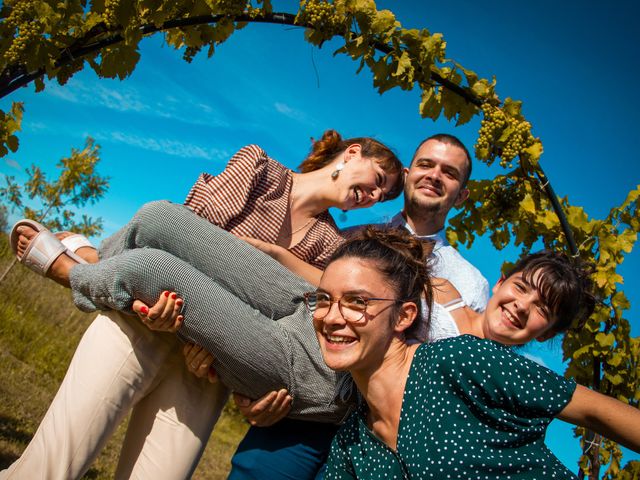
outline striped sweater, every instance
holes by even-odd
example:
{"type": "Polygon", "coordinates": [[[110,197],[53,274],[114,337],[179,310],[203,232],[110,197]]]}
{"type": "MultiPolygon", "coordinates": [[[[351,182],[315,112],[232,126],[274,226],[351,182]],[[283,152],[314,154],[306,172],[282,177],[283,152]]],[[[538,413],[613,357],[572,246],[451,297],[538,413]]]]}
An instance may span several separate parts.
{"type": "MultiPolygon", "coordinates": [[[[288,219],[288,214],[292,184],[292,172],[280,163],[268,157],[265,151],[256,145],[250,145],[242,148],[232,157],[224,171],[217,175],[202,173],[188,195],[185,204],[197,214],[224,229],[239,236],[246,236],[274,244],[288,219]]],[[[323,269],[332,253],[344,239],[328,211],[323,211],[316,219],[303,238],[289,249],[295,256],[316,267],[323,269]]]]}

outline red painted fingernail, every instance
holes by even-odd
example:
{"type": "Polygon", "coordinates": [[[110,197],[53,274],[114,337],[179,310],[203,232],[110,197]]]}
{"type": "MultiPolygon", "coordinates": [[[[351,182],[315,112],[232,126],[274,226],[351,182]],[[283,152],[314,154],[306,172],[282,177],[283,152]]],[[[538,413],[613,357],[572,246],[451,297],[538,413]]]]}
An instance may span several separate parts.
{"type": "Polygon", "coordinates": [[[140,309],[140,310],[143,315],[147,315],[148,311],[148,307],[146,306],[142,306],[140,309]]]}
{"type": "Polygon", "coordinates": [[[171,298],[175,300],[177,298],[177,294],[176,293],[172,293],[171,296],[171,298]]]}
{"type": "Polygon", "coordinates": [[[176,302],[177,305],[181,305],[183,304],[183,300],[181,299],[177,299],[176,302]]]}
{"type": "Polygon", "coordinates": [[[163,293],[165,297],[169,297],[170,292],[168,291],[166,291],[163,293]]]}

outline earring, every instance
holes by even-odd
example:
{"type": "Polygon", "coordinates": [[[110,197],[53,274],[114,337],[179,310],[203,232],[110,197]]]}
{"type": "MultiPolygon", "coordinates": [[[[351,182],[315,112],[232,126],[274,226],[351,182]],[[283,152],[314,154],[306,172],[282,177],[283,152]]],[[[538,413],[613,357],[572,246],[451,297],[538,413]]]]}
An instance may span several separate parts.
{"type": "Polygon", "coordinates": [[[343,162],[341,162],[336,165],[336,169],[331,173],[331,177],[333,180],[337,179],[340,173],[340,171],[342,171],[344,167],[345,166],[343,162]]]}
{"type": "Polygon", "coordinates": [[[346,222],[348,220],[346,212],[348,211],[346,210],[342,210],[339,215],[339,221],[342,223],[346,222]]]}

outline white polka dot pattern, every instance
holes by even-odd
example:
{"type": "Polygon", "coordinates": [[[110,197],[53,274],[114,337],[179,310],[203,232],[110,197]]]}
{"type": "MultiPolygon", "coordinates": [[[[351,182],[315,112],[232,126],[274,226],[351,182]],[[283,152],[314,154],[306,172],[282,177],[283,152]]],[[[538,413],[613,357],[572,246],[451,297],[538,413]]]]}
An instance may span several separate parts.
{"type": "Polygon", "coordinates": [[[405,390],[396,453],[390,449],[373,435],[366,425],[366,405],[361,406],[347,421],[334,440],[325,476],[327,480],[343,478],[383,479],[400,478],[423,479],[564,479],[575,478],[544,445],[544,436],[548,424],[568,404],[576,384],[494,342],[466,335],[420,346],[416,353],[405,390]]]}

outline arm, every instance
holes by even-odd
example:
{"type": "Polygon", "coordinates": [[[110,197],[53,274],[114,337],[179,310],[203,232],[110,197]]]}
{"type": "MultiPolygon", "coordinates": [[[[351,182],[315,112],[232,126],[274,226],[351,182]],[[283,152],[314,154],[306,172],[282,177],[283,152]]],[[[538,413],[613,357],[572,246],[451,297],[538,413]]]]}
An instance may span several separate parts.
{"type": "Polygon", "coordinates": [[[291,271],[313,285],[318,287],[323,271],[305,262],[283,247],[248,237],[240,237],[245,241],[267,254],[276,260],[291,271]]]}
{"type": "Polygon", "coordinates": [[[434,301],[442,305],[457,299],[461,298],[460,292],[454,287],[452,283],[445,279],[434,277],[431,280],[433,288],[434,301]]]}
{"type": "Polygon", "coordinates": [[[251,192],[266,174],[268,158],[265,151],[256,145],[247,145],[234,154],[223,171],[216,175],[203,173],[194,184],[185,201],[185,205],[197,214],[222,228],[228,229],[228,223],[242,214],[251,197],[251,192]]]}
{"type": "Polygon", "coordinates": [[[585,427],[621,444],[636,452],[640,452],[640,410],[615,399],[591,390],[585,387],[578,385],[570,401],[558,415],[561,420],[577,425],[585,427]]]}

